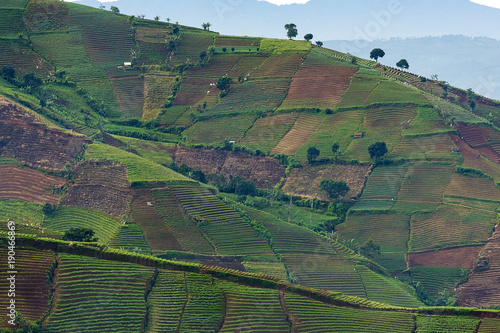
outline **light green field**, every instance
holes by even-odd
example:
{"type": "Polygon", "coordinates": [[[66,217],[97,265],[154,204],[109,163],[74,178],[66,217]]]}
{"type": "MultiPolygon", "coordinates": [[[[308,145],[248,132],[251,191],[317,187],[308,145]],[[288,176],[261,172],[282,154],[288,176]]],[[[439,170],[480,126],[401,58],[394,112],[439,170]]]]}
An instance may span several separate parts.
{"type": "Polygon", "coordinates": [[[171,154],[176,147],[176,144],[171,143],[157,142],[138,139],[114,135],[115,138],[126,144],[131,148],[137,151],[141,157],[158,164],[165,165],[170,165],[173,161],[171,154]]]}
{"type": "Polygon", "coordinates": [[[297,41],[281,39],[266,39],[261,40],[260,47],[260,52],[270,54],[279,54],[289,52],[308,52],[312,47],[310,42],[304,41],[297,41]]]}
{"type": "Polygon", "coordinates": [[[204,121],[198,122],[183,132],[183,135],[186,139],[185,143],[211,143],[220,142],[226,140],[239,142],[246,132],[253,124],[255,120],[255,116],[236,116],[238,117],[226,118],[217,118],[204,121]]]}

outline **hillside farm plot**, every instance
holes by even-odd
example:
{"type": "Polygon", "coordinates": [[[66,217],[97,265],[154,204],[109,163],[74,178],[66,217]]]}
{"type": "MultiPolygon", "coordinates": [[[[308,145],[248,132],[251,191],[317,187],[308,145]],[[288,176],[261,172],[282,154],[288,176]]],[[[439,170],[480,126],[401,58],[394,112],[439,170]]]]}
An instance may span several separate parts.
{"type": "Polygon", "coordinates": [[[133,76],[129,77],[112,79],[111,82],[124,116],[127,118],[133,117],[137,118],[141,118],[143,114],[144,98],[145,100],[144,88],[145,80],[137,76],[133,76]]]}
{"type": "Polygon", "coordinates": [[[170,54],[168,42],[171,37],[171,29],[141,27],[139,27],[136,27],[135,37],[139,46],[140,54],[140,58],[139,63],[150,64],[166,63],[170,54]]]}
{"type": "Polygon", "coordinates": [[[497,164],[492,162],[486,158],[481,156],[479,159],[480,152],[472,148],[467,144],[457,135],[450,135],[450,137],[456,145],[460,152],[463,157],[463,162],[461,166],[467,168],[471,168],[480,170],[491,177],[498,183],[500,180],[500,166],[497,164]]]}
{"type": "Polygon", "coordinates": [[[230,46],[259,46],[261,41],[261,38],[248,37],[226,36],[218,36],[215,42],[215,46],[217,47],[230,46]]]}
{"type": "Polygon", "coordinates": [[[383,80],[380,84],[375,87],[365,102],[366,106],[372,103],[379,103],[388,102],[392,103],[397,102],[405,102],[418,104],[421,103],[426,103],[426,99],[422,96],[424,95],[416,89],[408,89],[408,86],[391,81],[387,80],[383,80]]]}
{"type": "Polygon", "coordinates": [[[277,290],[266,290],[246,287],[231,283],[225,282],[221,282],[219,286],[223,289],[226,301],[226,311],[223,324],[220,332],[240,332],[249,331],[266,333],[285,332],[290,331],[290,324],[287,319],[287,316],[280,303],[280,298],[277,290]]]}
{"type": "Polygon", "coordinates": [[[293,324],[295,328],[299,332],[330,332],[357,333],[361,332],[370,333],[388,332],[397,333],[412,332],[414,328],[414,322],[410,313],[392,313],[377,311],[371,311],[368,313],[362,310],[336,307],[309,300],[307,297],[289,294],[284,294],[284,303],[286,308],[292,315],[294,319],[293,324]]]}
{"type": "Polygon", "coordinates": [[[500,141],[500,134],[497,132],[487,127],[472,124],[472,125],[462,123],[458,123],[460,124],[455,125],[455,129],[460,133],[461,138],[468,144],[473,148],[478,150],[482,156],[487,158],[494,163],[500,164],[500,152],[499,145],[496,143],[500,141]]]}
{"type": "Polygon", "coordinates": [[[288,94],[280,109],[293,108],[327,108],[334,109],[340,101],[342,97],[349,85],[351,76],[359,69],[357,67],[337,66],[307,66],[303,65],[293,77],[288,94]]]}
{"type": "Polygon", "coordinates": [[[283,39],[272,39],[266,38],[261,40],[260,47],[260,52],[277,55],[284,54],[298,54],[307,53],[312,47],[310,42],[304,41],[295,41],[283,39]]]}
{"type": "Polygon", "coordinates": [[[474,246],[472,247],[460,247],[441,250],[418,253],[408,253],[408,262],[410,267],[424,266],[431,267],[461,268],[466,269],[473,269],[473,263],[482,247],[483,246],[474,246]]]}
{"type": "Polygon", "coordinates": [[[321,151],[319,158],[334,158],[335,156],[331,149],[333,143],[338,143],[340,147],[339,151],[344,153],[353,140],[353,135],[358,129],[363,120],[363,111],[359,110],[360,111],[348,111],[330,115],[327,115],[319,125],[317,129],[297,151],[296,155],[299,159],[306,162],[307,150],[309,147],[314,146],[321,151]]]}
{"type": "Polygon", "coordinates": [[[69,9],[65,2],[53,1],[30,1],[26,6],[23,17],[23,20],[30,32],[37,31],[52,31],[64,29],[68,29],[69,25],[68,19],[69,9]]]}
{"type": "Polygon", "coordinates": [[[262,56],[251,56],[245,56],[240,58],[240,59],[227,74],[228,77],[233,77],[235,78],[240,76],[247,77],[253,73],[268,57],[262,56]]]}
{"type": "Polygon", "coordinates": [[[253,124],[255,120],[255,116],[236,116],[238,117],[233,117],[228,120],[228,118],[217,118],[199,122],[196,123],[183,132],[183,135],[186,139],[186,143],[210,143],[221,142],[226,140],[239,142],[246,132],[253,124]]]}
{"type": "Polygon", "coordinates": [[[120,222],[111,216],[100,211],[74,207],[60,207],[44,222],[43,226],[56,231],[64,232],[74,227],[79,228],[89,228],[95,231],[95,235],[102,244],[108,244],[115,234],[117,234],[120,228],[120,222]]]}
{"type": "Polygon", "coordinates": [[[345,181],[350,189],[344,198],[351,198],[359,196],[364,185],[366,178],[369,174],[370,166],[366,165],[341,165],[331,164],[329,165],[307,165],[300,168],[293,169],[288,177],[283,189],[284,192],[298,196],[307,197],[316,197],[322,200],[330,200],[327,194],[320,189],[320,184],[323,179],[332,179],[336,181],[345,181]]]}
{"type": "Polygon", "coordinates": [[[42,210],[42,206],[35,204],[23,201],[11,199],[0,199],[0,216],[4,216],[4,219],[9,219],[13,220],[17,222],[19,221],[23,223],[28,221],[37,225],[43,221],[44,217],[42,210]]]}
{"type": "Polygon", "coordinates": [[[431,267],[419,266],[411,269],[410,273],[413,283],[420,283],[424,289],[430,296],[439,298],[439,293],[446,291],[450,291],[454,290],[458,283],[464,281],[467,277],[469,270],[462,268],[436,267],[431,267]]]}
{"type": "Polygon", "coordinates": [[[285,135],[285,134],[291,130],[297,119],[297,114],[293,113],[287,113],[274,116],[259,118],[249,130],[245,134],[239,144],[254,150],[258,149],[264,152],[269,153],[279,142],[285,135]]]}
{"type": "Polygon", "coordinates": [[[187,74],[188,77],[213,78],[217,79],[227,74],[240,60],[242,56],[232,55],[213,55],[210,59],[206,65],[202,67],[197,67],[188,69],[187,74]]]}
{"type": "Polygon", "coordinates": [[[408,169],[408,164],[402,164],[404,165],[384,166],[376,167],[370,174],[368,178],[361,197],[362,200],[386,199],[396,199],[402,183],[408,169]]]}
{"type": "Polygon", "coordinates": [[[500,191],[494,184],[493,180],[473,177],[469,177],[458,174],[454,174],[451,179],[451,181],[447,187],[445,193],[446,196],[470,198],[481,200],[496,201],[496,202],[500,201],[500,191]]]}
{"type": "Polygon", "coordinates": [[[207,50],[210,45],[213,45],[215,33],[207,32],[201,32],[199,33],[183,31],[181,29],[180,39],[168,62],[169,65],[176,65],[186,63],[188,59],[192,62],[197,62],[199,59],[199,55],[201,51],[207,50]]]}
{"type": "Polygon", "coordinates": [[[23,8],[16,9],[12,8],[1,8],[5,6],[2,2],[0,9],[0,15],[3,19],[0,23],[0,37],[8,39],[13,39],[18,38],[18,34],[25,32],[25,28],[23,22],[23,8]]]}
{"type": "Polygon", "coordinates": [[[206,113],[210,115],[235,114],[247,113],[264,112],[272,111],[280,105],[285,97],[290,83],[290,81],[285,79],[276,79],[255,80],[247,81],[230,90],[227,96],[223,98],[219,104],[209,109],[206,113]]]}
{"type": "Polygon", "coordinates": [[[140,253],[149,255],[151,253],[151,249],[148,244],[145,238],[142,230],[140,226],[134,223],[130,223],[122,226],[119,231],[112,239],[108,245],[111,247],[128,251],[140,253]]]}
{"type": "Polygon", "coordinates": [[[321,122],[322,122],[323,118],[319,116],[307,114],[299,114],[295,123],[292,128],[279,142],[273,149],[270,153],[274,155],[281,154],[290,155],[294,155],[297,151],[303,144],[307,142],[308,138],[315,132],[321,122]]]}
{"type": "Polygon", "coordinates": [[[357,202],[351,207],[350,211],[354,212],[355,211],[389,211],[394,205],[395,201],[391,200],[361,200],[357,202]]]}
{"type": "Polygon", "coordinates": [[[197,220],[200,224],[200,228],[207,236],[215,246],[218,253],[222,255],[261,255],[274,257],[273,253],[266,241],[259,237],[256,231],[242,218],[238,212],[232,209],[210,193],[207,189],[199,186],[171,186],[169,189],[171,193],[180,203],[182,207],[193,220],[197,220]]]}
{"type": "Polygon", "coordinates": [[[179,105],[177,106],[173,106],[167,109],[166,110],[164,114],[160,116],[159,121],[160,126],[167,127],[168,127],[176,123],[176,122],[189,108],[189,106],[185,106],[179,105]]]}
{"type": "MultiPolygon", "coordinates": [[[[197,225],[194,220],[190,219],[177,200],[176,197],[171,194],[169,189],[152,189],[151,194],[154,199],[154,209],[163,222],[161,228],[153,224],[151,219],[147,219],[145,214],[137,210],[137,220],[142,220],[144,226],[149,225],[150,239],[157,238],[156,244],[161,244],[169,250],[177,250],[188,251],[194,253],[207,254],[211,255],[216,253],[214,247],[206,237],[197,225]],[[160,236],[155,233],[156,228],[163,230],[164,236],[160,236]]],[[[142,205],[144,211],[148,210],[151,217],[155,216],[150,209],[151,207],[147,209],[142,205]]]]}
{"type": "Polygon", "coordinates": [[[52,332],[68,332],[68,330],[78,330],[82,332],[110,331],[119,332],[130,332],[139,331],[142,326],[142,321],[146,314],[146,305],[144,297],[148,280],[152,278],[154,269],[149,267],[145,267],[134,264],[77,256],[62,253],[59,255],[61,262],[58,268],[57,280],[55,286],[57,297],[54,303],[52,311],[47,320],[46,328],[52,332]],[[88,307],[91,301],[92,306],[88,307]]]}
{"type": "Polygon", "coordinates": [[[379,263],[391,272],[402,271],[406,269],[405,253],[407,252],[407,244],[409,239],[410,223],[410,217],[405,215],[391,214],[382,214],[362,215],[350,214],[344,223],[338,226],[338,232],[343,239],[348,240],[353,239],[361,245],[371,239],[380,247],[381,255],[374,255],[372,259],[379,263]]]}
{"type": "Polygon", "coordinates": [[[473,244],[482,244],[490,235],[496,220],[496,214],[492,212],[471,209],[458,206],[441,205],[435,213],[415,215],[411,219],[410,251],[419,251],[473,244]]]}
{"type": "Polygon", "coordinates": [[[437,110],[429,106],[416,106],[417,113],[416,117],[409,122],[407,124],[405,127],[404,136],[411,136],[424,137],[425,135],[429,135],[446,134],[451,132],[451,130],[437,111],[437,110]]]}
{"type": "Polygon", "coordinates": [[[360,69],[351,79],[350,85],[343,96],[341,101],[338,106],[341,107],[352,107],[365,105],[366,102],[371,93],[381,82],[382,78],[379,73],[375,72],[375,75],[366,74],[362,74],[360,69]]]}
{"type": "Polygon", "coordinates": [[[280,55],[272,56],[268,58],[251,74],[250,78],[254,79],[259,78],[269,78],[271,77],[276,79],[279,78],[291,79],[299,68],[305,57],[305,54],[301,53],[292,53],[280,55]]]}
{"type": "MultiPolygon", "coordinates": [[[[387,148],[390,152],[400,138],[406,123],[416,116],[416,110],[412,107],[378,107],[367,109],[364,113],[364,120],[360,125],[356,132],[360,132],[364,133],[363,137],[353,140],[342,156],[345,159],[356,159],[360,161],[367,162],[371,161],[368,152],[368,147],[375,142],[381,141],[386,142],[387,148]]],[[[350,133],[352,136],[354,133],[350,133]]]]}
{"type": "Polygon", "coordinates": [[[59,188],[65,184],[66,180],[58,177],[50,176],[38,171],[26,168],[6,167],[0,167],[0,199],[15,199],[42,205],[46,203],[57,204],[60,196],[55,194],[51,191],[51,188],[59,188]]]}
{"type": "Polygon", "coordinates": [[[404,210],[408,211],[417,210],[434,210],[442,200],[445,187],[449,184],[454,170],[453,165],[425,163],[410,165],[406,174],[400,190],[398,194],[398,198],[394,208],[396,210],[404,210]]]}
{"type": "Polygon", "coordinates": [[[456,160],[459,158],[459,154],[452,151],[456,146],[446,133],[441,135],[436,135],[423,137],[403,136],[401,140],[394,147],[388,156],[399,157],[407,159],[429,159],[434,158],[456,160]]]}
{"type": "Polygon", "coordinates": [[[92,144],[86,151],[85,160],[108,160],[124,164],[127,168],[128,172],[128,178],[131,183],[135,182],[154,181],[169,181],[180,180],[191,181],[190,179],[163,166],[136,155],[108,145],[100,144],[92,144]]]}
{"type": "Polygon", "coordinates": [[[480,319],[472,317],[436,316],[417,316],[416,321],[417,330],[414,332],[421,333],[441,332],[458,333],[475,333],[480,323],[480,319]]]}
{"type": "Polygon", "coordinates": [[[15,68],[17,77],[21,77],[26,74],[35,73],[37,77],[44,78],[48,76],[49,71],[54,68],[42,58],[35,53],[25,42],[16,40],[0,39],[0,53],[3,55],[0,59],[0,67],[10,65],[15,68]]]}
{"type": "Polygon", "coordinates": [[[16,9],[24,9],[29,0],[3,0],[2,3],[1,8],[16,9]]]}
{"type": "Polygon", "coordinates": [[[172,143],[150,141],[127,137],[119,136],[114,135],[114,137],[133,149],[137,153],[141,156],[153,162],[164,165],[169,165],[173,162],[172,156],[175,152],[176,148],[176,145],[172,143]]]}
{"type": "MultiPolygon", "coordinates": [[[[21,311],[23,317],[30,321],[34,322],[42,318],[45,313],[49,310],[49,303],[50,287],[47,277],[48,272],[50,271],[55,261],[54,253],[50,251],[40,251],[16,248],[15,253],[15,267],[17,271],[15,283],[15,302],[16,310],[21,311]]],[[[13,270],[8,267],[8,250],[6,246],[0,249],[0,255],[5,259],[0,265],[2,270],[0,284],[0,290],[4,296],[0,298],[0,306],[7,310],[11,298],[6,296],[9,294],[10,284],[7,278],[10,276],[5,272],[13,270]]],[[[11,327],[6,319],[1,322],[0,327],[11,327]]]]}
{"type": "Polygon", "coordinates": [[[214,97],[216,94],[215,92],[211,92],[214,88],[215,82],[216,84],[216,79],[210,78],[204,78],[192,77],[188,76],[183,79],[173,104],[175,106],[192,106],[198,102],[208,94],[213,93],[214,97]]]}

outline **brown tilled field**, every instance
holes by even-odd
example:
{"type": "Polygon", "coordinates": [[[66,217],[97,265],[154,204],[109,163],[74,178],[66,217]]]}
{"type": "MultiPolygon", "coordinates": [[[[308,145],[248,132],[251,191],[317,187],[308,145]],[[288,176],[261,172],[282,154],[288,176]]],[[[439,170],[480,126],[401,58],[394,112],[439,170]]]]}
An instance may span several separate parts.
{"type": "Polygon", "coordinates": [[[27,168],[5,167],[0,167],[0,199],[15,199],[40,204],[50,203],[51,204],[57,204],[59,200],[59,195],[53,194],[51,190],[52,185],[59,188],[67,182],[62,178],[47,175],[41,172],[27,168]]]}
{"type": "Polygon", "coordinates": [[[283,192],[304,197],[317,197],[322,200],[330,200],[326,194],[319,188],[320,182],[324,179],[332,179],[338,181],[345,181],[350,188],[350,190],[345,197],[350,198],[357,197],[360,193],[370,172],[371,166],[367,165],[324,165],[310,166],[308,165],[301,168],[293,169],[288,178],[283,188],[283,192]]]}
{"type": "Polygon", "coordinates": [[[443,267],[465,268],[469,269],[473,268],[473,263],[482,247],[462,247],[460,248],[454,248],[437,251],[426,252],[422,253],[412,253],[408,254],[408,259],[410,267],[420,266],[443,267]]]}

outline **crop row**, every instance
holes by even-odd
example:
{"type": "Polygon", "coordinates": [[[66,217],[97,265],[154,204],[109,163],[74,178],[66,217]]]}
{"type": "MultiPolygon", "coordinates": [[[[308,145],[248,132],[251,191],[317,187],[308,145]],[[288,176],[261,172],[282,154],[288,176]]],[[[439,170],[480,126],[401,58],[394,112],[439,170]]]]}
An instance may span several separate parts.
{"type": "Polygon", "coordinates": [[[404,165],[390,166],[383,166],[375,168],[368,178],[361,198],[364,199],[384,198],[391,199],[395,199],[398,193],[407,170],[408,167],[405,163],[404,165]]]}
{"type": "Polygon", "coordinates": [[[251,78],[265,78],[270,77],[291,79],[303,61],[306,54],[300,53],[290,53],[287,54],[272,56],[265,60],[261,65],[256,71],[252,73],[251,78]]]}
{"type": "Polygon", "coordinates": [[[210,45],[213,45],[213,42],[215,34],[209,33],[195,33],[181,32],[181,36],[180,40],[178,44],[173,52],[173,56],[169,59],[169,64],[175,65],[179,64],[184,63],[189,60],[192,64],[198,62],[201,49],[202,50],[207,50],[210,45]]]}
{"type": "Polygon", "coordinates": [[[137,76],[125,78],[116,79],[112,79],[111,82],[120,105],[124,116],[128,118],[132,117],[141,118],[143,113],[144,99],[144,80],[137,76]]]}
{"type": "MultiPolygon", "coordinates": [[[[0,22],[0,35],[4,38],[16,38],[18,34],[24,32],[24,26],[22,17],[23,13],[22,9],[16,9],[8,8],[10,9],[0,8],[0,15],[3,19],[0,22]]],[[[6,6],[2,2],[2,7],[6,6]]]]}
{"type": "Polygon", "coordinates": [[[199,122],[196,123],[183,132],[183,136],[186,136],[186,143],[209,143],[222,141],[226,140],[239,142],[239,141],[254,122],[255,118],[254,116],[239,116],[230,118],[229,122],[227,118],[217,118],[199,122]]]}
{"type": "Polygon", "coordinates": [[[0,59],[0,67],[10,65],[14,67],[16,71],[16,76],[21,77],[26,74],[33,72],[39,77],[46,77],[52,68],[49,64],[35,53],[32,50],[27,44],[14,40],[0,40],[0,53],[2,56],[0,59]]]}
{"type": "Polygon", "coordinates": [[[414,283],[420,282],[425,291],[431,296],[438,297],[440,292],[454,290],[458,282],[464,279],[467,275],[469,270],[464,268],[444,267],[432,267],[419,266],[411,268],[411,276],[414,283]]]}
{"type": "Polygon", "coordinates": [[[244,56],[240,58],[240,59],[227,74],[228,77],[236,78],[243,74],[244,77],[248,77],[268,58],[263,56],[255,56],[244,56]]]}
{"type": "Polygon", "coordinates": [[[294,125],[290,131],[285,135],[271,152],[273,154],[280,154],[293,155],[307,140],[311,134],[312,135],[324,118],[312,115],[299,115],[294,125]]]}
{"type": "Polygon", "coordinates": [[[132,251],[147,254],[151,254],[151,250],[146,240],[143,232],[140,226],[136,224],[132,223],[133,224],[127,224],[122,226],[117,234],[112,239],[109,244],[110,247],[118,248],[122,248],[128,251],[132,251]]]}
{"type": "Polygon", "coordinates": [[[415,331],[418,333],[445,332],[450,333],[472,333],[477,332],[477,329],[480,323],[480,319],[478,318],[461,316],[417,316],[416,321],[417,330],[415,331]]]}
{"type": "Polygon", "coordinates": [[[481,200],[500,201],[500,192],[492,180],[488,179],[476,178],[468,177],[457,174],[454,174],[451,179],[451,181],[446,189],[445,194],[452,196],[466,197],[481,200]]]}
{"type": "Polygon", "coordinates": [[[82,208],[72,207],[61,207],[47,219],[44,225],[46,227],[58,231],[64,232],[73,227],[89,228],[95,231],[95,235],[101,243],[107,244],[111,239],[120,230],[120,223],[109,215],[99,211],[82,208]]]}
{"type": "Polygon", "coordinates": [[[191,68],[186,72],[187,77],[213,78],[217,79],[227,74],[240,60],[242,56],[232,55],[216,55],[211,57],[209,61],[206,65],[202,67],[191,68]]]}

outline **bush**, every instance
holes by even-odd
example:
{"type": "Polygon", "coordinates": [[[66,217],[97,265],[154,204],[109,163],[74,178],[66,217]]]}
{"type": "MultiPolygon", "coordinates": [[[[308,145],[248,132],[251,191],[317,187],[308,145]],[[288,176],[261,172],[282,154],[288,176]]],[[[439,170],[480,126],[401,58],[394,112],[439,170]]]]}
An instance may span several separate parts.
{"type": "Polygon", "coordinates": [[[88,228],[74,227],[66,231],[63,236],[62,239],[66,241],[92,242],[97,242],[98,238],[93,237],[95,233],[92,229],[88,228]]]}
{"type": "Polygon", "coordinates": [[[253,181],[249,180],[241,180],[236,186],[235,191],[237,195],[251,195],[251,196],[255,195],[256,189],[255,183],[253,181]]]}
{"type": "Polygon", "coordinates": [[[15,78],[15,72],[16,72],[13,66],[9,65],[5,65],[7,66],[3,66],[2,71],[2,77],[5,79],[11,79],[15,78]]]}
{"type": "Polygon", "coordinates": [[[343,181],[335,181],[331,179],[325,179],[321,181],[320,185],[320,189],[326,192],[330,198],[335,199],[339,197],[339,196],[343,196],[347,194],[347,193],[350,189],[348,185],[343,181]]]}

